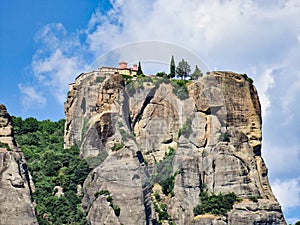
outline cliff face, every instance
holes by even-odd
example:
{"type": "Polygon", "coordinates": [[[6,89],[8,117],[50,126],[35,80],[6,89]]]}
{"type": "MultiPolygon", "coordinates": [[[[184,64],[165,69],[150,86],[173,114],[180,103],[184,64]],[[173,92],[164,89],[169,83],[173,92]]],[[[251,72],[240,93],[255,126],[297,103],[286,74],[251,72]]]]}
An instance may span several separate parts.
{"type": "Polygon", "coordinates": [[[230,72],[213,72],[197,81],[188,82],[185,88],[175,82],[158,78],[142,78],[127,84],[121,76],[95,73],[84,74],[77,78],[75,83],[71,85],[65,107],[66,117],[65,148],[77,144],[81,147],[81,154],[90,164],[94,168],[86,180],[83,189],[84,194],[83,205],[88,214],[88,220],[93,224],[173,224],[211,224],[215,225],[278,224],[286,224],[279,204],[272,193],[267,176],[267,169],[261,156],[261,110],[256,88],[240,75],[230,72]],[[205,191],[217,193],[234,192],[242,200],[233,204],[233,209],[224,216],[204,215],[194,216],[193,209],[199,202],[199,194],[205,191]]]}
{"type": "Polygon", "coordinates": [[[31,195],[33,187],[30,176],[22,151],[18,147],[13,135],[13,128],[11,122],[11,118],[7,111],[5,106],[0,104],[0,203],[0,224],[10,225],[14,225],[18,224],[27,225],[37,224],[31,195]]]}

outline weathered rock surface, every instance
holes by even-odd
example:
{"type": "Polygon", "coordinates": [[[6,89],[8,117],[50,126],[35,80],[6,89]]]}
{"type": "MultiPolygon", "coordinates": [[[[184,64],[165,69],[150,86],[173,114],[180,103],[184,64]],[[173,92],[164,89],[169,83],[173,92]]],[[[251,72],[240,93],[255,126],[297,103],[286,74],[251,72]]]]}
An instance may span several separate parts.
{"type": "Polygon", "coordinates": [[[37,224],[31,194],[33,187],[23,154],[16,144],[13,134],[13,128],[11,122],[11,118],[7,111],[5,106],[0,104],[0,144],[2,143],[0,150],[0,220],[0,224],[10,225],[14,225],[18,224],[23,225],[28,225],[37,224]]]}
{"type": "Polygon", "coordinates": [[[187,82],[188,98],[182,98],[173,81],[148,77],[127,83],[118,74],[112,75],[93,72],[79,76],[71,87],[65,106],[66,117],[65,142],[66,148],[78,143],[81,147],[81,154],[90,164],[94,168],[86,180],[83,189],[84,197],[82,202],[91,224],[152,224],[174,222],[178,225],[189,224],[199,225],[206,224],[220,225],[247,224],[286,224],[279,204],[273,194],[268,181],[267,169],[261,156],[261,112],[259,100],[255,87],[240,75],[230,72],[213,72],[197,81],[187,82]],[[193,209],[199,202],[199,195],[203,190],[216,193],[236,193],[243,201],[235,204],[227,216],[217,217],[212,215],[194,216],[193,209]],[[164,193],[158,183],[173,175],[174,187],[170,193],[164,193]],[[252,196],[258,197],[258,202],[252,202],[247,199],[252,196]],[[103,194],[107,189],[110,193],[109,197],[103,194]],[[167,216],[162,217],[162,209],[167,216]],[[119,207],[121,212],[115,209],[119,207]]]}

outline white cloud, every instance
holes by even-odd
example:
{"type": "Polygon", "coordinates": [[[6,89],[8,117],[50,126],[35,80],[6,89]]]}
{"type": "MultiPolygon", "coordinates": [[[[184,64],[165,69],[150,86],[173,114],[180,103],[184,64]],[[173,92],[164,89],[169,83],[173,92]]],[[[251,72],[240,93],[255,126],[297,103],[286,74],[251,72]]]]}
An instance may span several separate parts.
{"type": "Polygon", "coordinates": [[[85,69],[81,67],[80,58],[75,56],[73,57],[66,57],[60,49],[56,49],[49,57],[45,58],[41,58],[38,56],[35,57],[33,62],[32,67],[34,74],[39,80],[39,84],[43,86],[48,88],[48,89],[57,99],[61,104],[65,101],[67,86],[67,84],[73,82],[74,76],[78,75],[80,71],[85,69]]]}
{"type": "Polygon", "coordinates": [[[257,83],[256,85],[259,90],[259,96],[261,104],[263,120],[266,115],[268,110],[269,109],[271,104],[270,99],[270,95],[269,90],[272,89],[275,84],[274,78],[272,74],[273,70],[274,69],[270,68],[263,71],[263,72],[258,78],[256,83],[257,83]]]}
{"type": "Polygon", "coordinates": [[[37,81],[35,85],[41,92],[51,93],[61,105],[65,100],[68,86],[68,83],[71,83],[78,74],[84,71],[86,62],[83,59],[85,55],[84,46],[80,46],[80,36],[82,32],[73,33],[69,34],[61,23],[56,24],[48,24],[36,35],[36,39],[41,46],[36,52],[32,61],[32,72],[37,81]]]}
{"type": "Polygon", "coordinates": [[[281,204],[282,207],[285,211],[291,208],[296,207],[300,205],[300,178],[296,178],[294,179],[287,180],[283,181],[278,179],[276,179],[272,185],[272,187],[273,191],[281,204]]]}
{"type": "Polygon", "coordinates": [[[25,86],[21,84],[17,84],[19,89],[22,94],[22,104],[25,110],[27,110],[31,108],[32,107],[40,107],[45,105],[47,101],[45,97],[39,92],[34,89],[34,87],[30,86],[25,86]]]}

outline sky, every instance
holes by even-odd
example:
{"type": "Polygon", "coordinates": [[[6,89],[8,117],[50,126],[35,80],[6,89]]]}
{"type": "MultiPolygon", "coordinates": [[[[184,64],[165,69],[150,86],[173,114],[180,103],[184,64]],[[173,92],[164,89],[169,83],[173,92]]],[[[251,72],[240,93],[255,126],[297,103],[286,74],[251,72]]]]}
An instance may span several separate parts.
{"type": "MultiPolygon", "coordinates": [[[[262,106],[263,120],[263,157],[269,170],[269,177],[272,188],[282,207],[288,223],[292,223],[300,219],[300,119],[298,115],[300,94],[300,0],[188,0],[125,0],[98,1],[92,0],[26,0],[0,0],[0,103],[5,104],[11,115],[44,119],[58,120],[64,117],[63,106],[70,83],[82,72],[86,72],[103,55],[110,51],[130,44],[151,41],[167,43],[178,46],[196,54],[211,70],[227,70],[246,74],[254,79],[254,83],[257,88],[262,106]]],[[[181,60],[175,56],[175,61],[181,60]]]]}

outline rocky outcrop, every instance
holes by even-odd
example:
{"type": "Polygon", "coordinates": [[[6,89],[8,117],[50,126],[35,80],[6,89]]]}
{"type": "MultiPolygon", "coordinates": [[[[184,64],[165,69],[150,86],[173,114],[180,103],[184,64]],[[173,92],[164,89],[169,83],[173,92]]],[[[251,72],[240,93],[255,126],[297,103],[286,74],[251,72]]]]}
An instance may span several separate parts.
{"type": "Polygon", "coordinates": [[[5,106],[0,104],[0,203],[0,224],[10,225],[14,225],[18,224],[23,225],[27,225],[38,224],[35,216],[34,207],[31,194],[32,194],[33,184],[32,184],[29,172],[27,168],[23,153],[16,143],[13,134],[13,129],[10,116],[7,111],[5,106]]]}
{"type": "Polygon", "coordinates": [[[69,147],[77,143],[81,148],[81,154],[89,163],[93,169],[85,182],[83,189],[84,195],[82,203],[91,224],[172,224],[223,224],[286,224],[279,204],[273,194],[268,181],[267,169],[261,156],[261,112],[259,100],[255,87],[241,75],[230,72],[213,72],[195,81],[188,81],[184,87],[177,82],[155,77],[146,77],[130,82],[125,80],[118,74],[103,74],[99,71],[80,75],[71,86],[65,106],[66,117],[65,146],[69,147]],[[194,216],[193,209],[199,202],[199,194],[204,191],[218,193],[234,192],[242,201],[235,203],[232,210],[223,216],[206,215],[194,216]]]}

